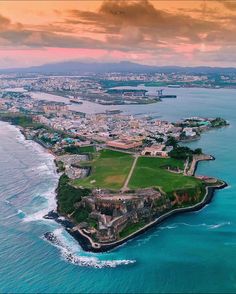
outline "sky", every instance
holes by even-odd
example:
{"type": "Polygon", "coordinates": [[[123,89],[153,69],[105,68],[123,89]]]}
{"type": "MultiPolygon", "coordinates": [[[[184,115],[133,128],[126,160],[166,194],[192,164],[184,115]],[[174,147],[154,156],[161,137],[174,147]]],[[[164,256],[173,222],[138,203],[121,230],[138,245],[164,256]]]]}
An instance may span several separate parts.
{"type": "Polygon", "coordinates": [[[176,65],[185,66],[199,66],[203,65],[224,67],[229,66],[236,66],[236,1],[221,0],[217,1],[205,0],[166,1],[139,0],[71,1],[67,0],[61,1],[50,1],[40,0],[20,1],[0,0],[0,68],[7,68],[24,67],[71,60],[78,60],[86,62],[117,62],[126,60],[143,64],[162,66],[176,65]]]}

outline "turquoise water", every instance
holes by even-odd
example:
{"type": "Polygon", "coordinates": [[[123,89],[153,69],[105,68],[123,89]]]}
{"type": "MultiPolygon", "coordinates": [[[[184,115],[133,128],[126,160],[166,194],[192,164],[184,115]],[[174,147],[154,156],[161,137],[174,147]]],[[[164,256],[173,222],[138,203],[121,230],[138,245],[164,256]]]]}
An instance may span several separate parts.
{"type": "Polygon", "coordinates": [[[210,116],[221,116],[230,121],[230,127],[205,133],[199,141],[189,144],[195,147],[201,146],[204,151],[215,156],[216,161],[200,163],[198,174],[212,175],[223,179],[229,184],[228,188],[217,192],[212,203],[199,212],[186,214],[172,218],[155,228],[111,252],[104,254],[85,254],[74,240],[52,221],[43,221],[41,217],[49,209],[55,206],[53,190],[56,186],[57,178],[53,164],[53,158],[33,142],[26,142],[15,128],[0,122],[0,292],[43,292],[60,293],[91,292],[138,293],[207,293],[236,293],[236,287],[236,179],[236,114],[236,90],[170,89],[178,94],[178,99],[170,99],[158,104],[143,106],[127,106],[125,111],[131,113],[150,113],[165,119],[174,120],[191,115],[210,116]],[[64,245],[56,247],[44,240],[41,236],[48,231],[54,231],[64,245]],[[76,264],[66,261],[66,252],[73,252],[76,264]]]}

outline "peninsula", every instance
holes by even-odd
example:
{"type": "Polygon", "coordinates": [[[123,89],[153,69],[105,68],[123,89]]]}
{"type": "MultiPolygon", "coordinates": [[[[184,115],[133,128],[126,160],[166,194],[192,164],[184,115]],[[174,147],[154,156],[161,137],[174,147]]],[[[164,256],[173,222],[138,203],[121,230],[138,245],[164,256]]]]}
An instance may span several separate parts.
{"type": "MultiPolygon", "coordinates": [[[[180,213],[198,210],[211,201],[215,190],[227,186],[224,181],[212,177],[195,175],[198,162],[205,160],[213,160],[214,158],[203,153],[200,148],[193,150],[179,143],[186,140],[196,140],[200,138],[202,132],[216,128],[227,126],[227,122],[221,118],[203,118],[195,117],[187,118],[175,123],[148,118],[134,118],[130,116],[118,114],[102,114],[77,117],[76,127],[62,128],[55,124],[55,119],[59,119],[58,114],[54,117],[47,118],[47,114],[41,115],[29,115],[5,112],[1,114],[1,119],[19,126],[26,138],[35,140],[53,153],[60,177],[57,190],[57,210],[49,212],[45,218],[54,220],[64,226],[67,231],[80,243],[84,250],[96,252],[107,251],[118,246],[171,216],[180,213]],[[103,129],[107,130],[106,137],[103,129]]],[[[48,231],[44,236],[50,241],[54,242],[54,235],[48,231]]],[[[64,125],[66,122],[65,116],[62,116],[64,125]]]]}
{"type": "MultiPolygon", "coordinates": [[[[66,229],[81,245],[85,250],[97,252],[107,251],[123,243],[172,215],[179,213],[198,210],[211,201],[215,189],[223,188],[227,185],[222,181],[211,177],[194,175],[198,161],[214,159],[204,154],[193,154],[185,160],[169,156],[164,158],[133,153],[122,152],[108,149],[103,149],[99,151],[95,151],[84,161],[84,155],[69,155],[62,155],[57,158],[58,167],[64,172],[59,181],[57,196],[58,209],[49,213],[45,218],[52,218],[64,225],[66,229]],[[68,178],[69,168],[68,161],[74,161],[72,165],[78,169],[89,169],[87,176],[73,179],[68,178]]],[[[50,240],[53,236],[47,233],[46,237],[50,240]]]]}

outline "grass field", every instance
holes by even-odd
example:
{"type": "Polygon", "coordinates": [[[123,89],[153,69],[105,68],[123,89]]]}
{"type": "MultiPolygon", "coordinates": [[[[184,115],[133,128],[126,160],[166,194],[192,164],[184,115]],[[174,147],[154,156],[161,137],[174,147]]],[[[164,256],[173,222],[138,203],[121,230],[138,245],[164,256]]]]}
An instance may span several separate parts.
{"type": "Polygon", "coordinates": [[[65,151],[72,154],[83,154],[94,153],[96,151],[94,146],[84,146],[80,147],[76,146],[68,146],[64,148],[65,151]]]}
{"type": "Polygon", "coordinates": [[[83,146],[79,148],[79,150],[81,154],[86,153],[94,153],[95,151],[95,147],[93,146],[83,146]]]}
{"type": "Polygon", "coordinates": [[[163,166],[180,167],[178,168],[183,169],[184,161],[168,158],[167,159],[163,158],[140,157],[138,160],[135,168],[129,183],[129,188],[133,189],[151,187],[160,187],[163,191],[167,193],[180,189],[186,189],[193,188],[197,187],[201,185],[201,181],[192,177],[187,177],[182,174],[178,174],[167,171],[163,166]]]}
{"type": "Polygon", "coordinates": [[[82,179],[78,179],[73,182],[75,185],[84,187],[89,188],[100,188],[117,189],[121,189],[128,175],[132,165],[134,158],[129,154],[124,153],[116,151],[108,150],[102,150],[101,152],[95,155],[92,161],[88,162],[84,162],[85,166],[91,165],[92,169],[91,175],[89,177],[82,179]]]}

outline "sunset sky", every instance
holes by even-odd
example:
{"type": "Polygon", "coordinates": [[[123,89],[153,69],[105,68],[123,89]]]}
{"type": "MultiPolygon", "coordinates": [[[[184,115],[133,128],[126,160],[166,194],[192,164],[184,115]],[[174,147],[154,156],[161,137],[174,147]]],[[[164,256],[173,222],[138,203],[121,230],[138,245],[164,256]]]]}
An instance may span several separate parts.
{"type": "Polygon", "coordinates": [[[24,67],[60,61],[74,60],[106,62],[116,62],[124,60],[153,65],[172,65],[195,66],[201,65],[218,66],[236,66],[236,1],[153,1],[149,0],[131,1],[122,0],[94,1],[39,1],[0,1],[0,68],[19,67],[24,67]]]}

